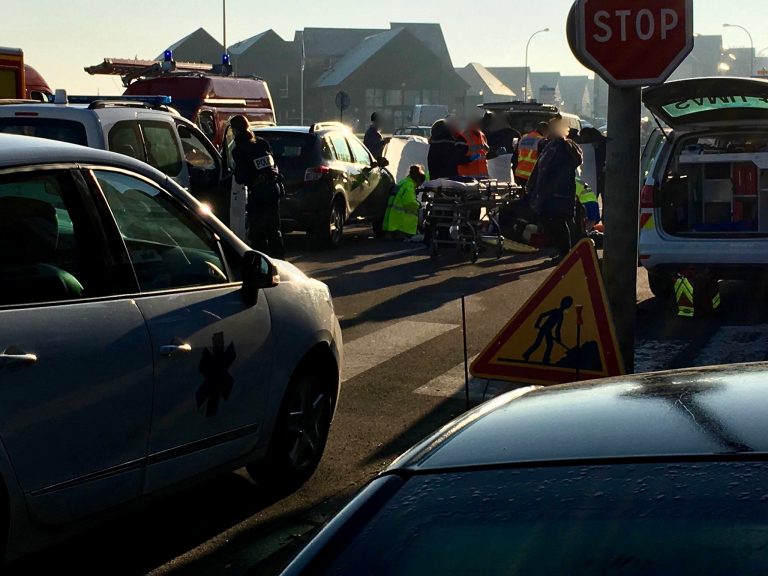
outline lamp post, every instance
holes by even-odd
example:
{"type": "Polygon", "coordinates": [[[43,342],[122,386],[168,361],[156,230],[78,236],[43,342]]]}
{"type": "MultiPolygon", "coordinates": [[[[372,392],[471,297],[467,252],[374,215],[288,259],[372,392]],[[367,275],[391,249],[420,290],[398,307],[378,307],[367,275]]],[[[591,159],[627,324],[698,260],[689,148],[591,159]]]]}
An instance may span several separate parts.
{"type": "Polygon", "coordinates": [[[530,81],[530,75],[528,65],[528,61],[529,47],[532,40],[535,36],[541,33],[549,32],[551,30],[548,28],[544,28],[533,33],[529,38],[526,45],[525,54],[525,73],[524,100],[526,103],[529,99],[528,88],[530,81]]]}
{"type": "Polygon", "coordinates": [[[750,44],[750,58],[750,76],[754,75],[754,67],[755,53],[753,37],[752,36],[748,29],[743,26],[739,25],[725,23],[723,26],[725,28],[736,28],[740,29],[746,33],[749,38],[750,44]]]}

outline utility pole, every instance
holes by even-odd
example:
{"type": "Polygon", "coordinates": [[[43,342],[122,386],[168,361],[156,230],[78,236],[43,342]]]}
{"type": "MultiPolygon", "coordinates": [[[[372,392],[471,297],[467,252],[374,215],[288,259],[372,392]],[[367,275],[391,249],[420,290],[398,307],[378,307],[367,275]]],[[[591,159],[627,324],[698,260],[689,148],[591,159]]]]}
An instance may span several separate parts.
{"type": "Polygon", "coordinates": [[[641,89],[636,87],[624,88],[611,86],[609,90],[608,103],[608,139],[606,159],[606,190],[611,190],[604,197],[604,214],[605,226],[603,268],[604,284],[617,329],[617,338],[627,371],[633,373],[637,298],[638,228],[640,165],[640,140],[641,89]]]}
{"type": "Polygon", "coordinates": [[[227,29],[226,6],[226,0],[222,0],[223,4],[223,54],[225,55],[228,53],[227,48],[227,29]]]}

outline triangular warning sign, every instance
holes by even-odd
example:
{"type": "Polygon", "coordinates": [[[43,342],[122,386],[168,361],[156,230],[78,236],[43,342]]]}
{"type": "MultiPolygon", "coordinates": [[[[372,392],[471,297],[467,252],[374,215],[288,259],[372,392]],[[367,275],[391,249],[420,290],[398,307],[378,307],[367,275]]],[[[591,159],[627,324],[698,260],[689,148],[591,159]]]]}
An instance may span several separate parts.
{"type": "Polygon", "coordinates": [[[577,245],[472,364],[471,372],[475,377],[535,384],[552,384],[622,375],[624,369],[594,247],[590,240],[584,239],[577,245]]]}

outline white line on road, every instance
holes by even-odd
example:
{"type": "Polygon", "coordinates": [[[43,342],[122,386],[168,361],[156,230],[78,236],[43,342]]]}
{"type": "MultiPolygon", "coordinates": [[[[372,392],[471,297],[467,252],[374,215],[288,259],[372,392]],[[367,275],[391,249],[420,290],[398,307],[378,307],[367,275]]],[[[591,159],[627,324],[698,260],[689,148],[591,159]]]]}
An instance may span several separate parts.
{"type": "Polygon", "coordinates": [[[345,344],[345,367],[343,373],[343,381],[349,380],[407,351],[458,327],[454,324],[431,323],[406,320],[391,325],[345,344]]]}
{"type": "MultiPolygon", "coordinates": [[[[466,395],[465,382],[464,363],[462,362],[414,391],[415,394],[447,398],[464,399],[466,395]]],[[[481,379],[470,376],[469,386],[470,396],[470,403],[475,404],[493,398],[504,393],[527,385],[481,379]]],[[[470,363],[477,357],[470,358],[470,363]]]]}
{"type": "Polygon", "coordinates": [[[765,361],[768,357],[768,325],[754,325],[752,326],[725,326],[719,329],[697,356],[694,362],[694,366],[706,366],[735,363],[765,361]]]}

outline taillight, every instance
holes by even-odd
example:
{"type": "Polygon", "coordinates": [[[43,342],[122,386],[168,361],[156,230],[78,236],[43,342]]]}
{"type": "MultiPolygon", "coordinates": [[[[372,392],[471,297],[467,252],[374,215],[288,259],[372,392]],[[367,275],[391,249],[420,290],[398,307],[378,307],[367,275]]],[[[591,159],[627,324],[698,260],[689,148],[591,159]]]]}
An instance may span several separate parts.
{"type": "Polygon", "coordinates": [[[330,172],[330,168],[326,166],[322,165],[320,166],[306,169],[304,181],[307,182],[311,182],[319,180],[324,176],[330,172]]]}
{"type": "Polygon", "coordinates": [[[651,220],[655,206],[656,186],[646,184],[641,190],[640,199],[640,218],[639,227],[642,231],[651,220]]]}
{"type": "Polygon", "coordinates": [[[655,186],[646,184],[641,190],[640,199],[640,209],[651,209],[655,208],[655,196],[656,190],[655,186]]]}

